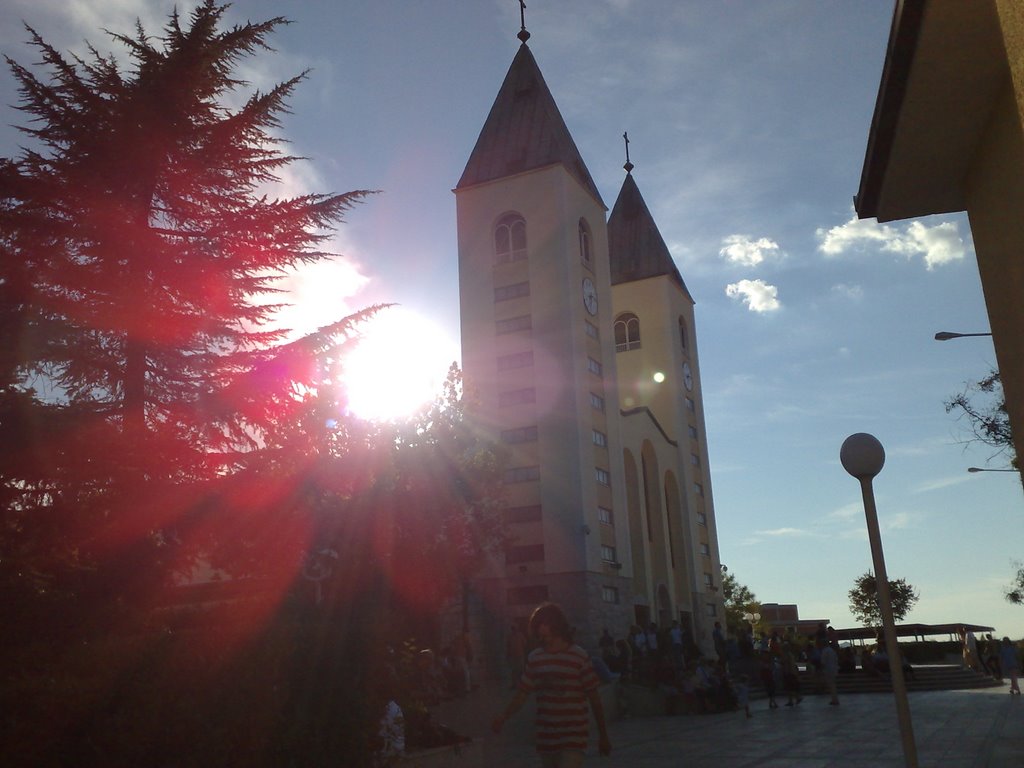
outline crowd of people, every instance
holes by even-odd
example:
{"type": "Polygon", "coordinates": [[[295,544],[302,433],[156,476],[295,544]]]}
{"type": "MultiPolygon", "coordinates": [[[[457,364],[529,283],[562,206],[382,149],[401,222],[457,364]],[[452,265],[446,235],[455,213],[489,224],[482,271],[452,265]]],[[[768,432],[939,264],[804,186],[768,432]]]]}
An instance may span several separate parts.
{"type": "MultiPolygon", "coordinates": [[[[875,643],[856,649],[850,644],[841,645],[833,628],[821,622],[810,636],[793,630],[762,632],[756,637],[746,627],[728,636],[717,621],[712,634],[714,653],[703,653],[677,620],[660,627],[653,621],[646,626],[634,625],[618,639],[605,628],[596,642],[598,653],[590,655],[573,642],[573,633],[559,607],[545,603],[531,616],[529,637],[520,623],[511,624],[506,635],[505,652],[509,685],[517,694],[494,722],[496,732],[520,708],[528,695],[549,696],[551,664],[562,670],[572,667],[573,694],[584,723],[588,704],[599,726],[601,752],[610,750],[597,688],[598,683],[619,680],[659,690],[664,696],[667,714],[707,714],[741,710],[749,718],[751,684],[762,688],[769,708],[796,707],[803,701],[800,667],[810,670],[815,686],[829,694],[829,705],[838,705],[837,675],[856,672],[885,678],[891,671],[885,643],[879,632],[875,643]]],[[[391,700],[382,722],[383,756],[400,754],[405,745],[402,733],[417,733],[419,744],[455,737],[431,722],[428,709],[442,701],[464,695],[475,687],[472,676],[473,648],[468,634],[462,633],[438,655],[426,648],[417,653],[411,678],[404,681],[422,712],[411,716],[391,700]]],[[[980,640],[965,628],[960,631],[964,665],[1002,681],[1009,676],[1011,695],[1019,695],[1020,649],[1008,638],[994,639],[990,633],[980,640]]],[[[587,737],[583,729],[568,742],[550,748],[580,756],[587,737]]],[[[914,679],[914,669],[903,660],[905,678],[914,679]]],[[[541,732],[550,725],[539,721],[541,732]]],[[[545,750],[543,739],[537,749],[545,750]]]]}
{"type": "MultiPolygon", "coordinates": [[[[668,713],[711,713],[740,710],[750,717],[749,698],[751,684],[759,685],[766,694],[769,709],[778,708],[778,699],[785,698],[785,706],[796,707],[802,700],[800,665],[814,672],[816,683],[830,694],[830,705],[838,705],[837,678],[840,671],[856,669],[857,659],[851,646],[841,647],[833,629],[822,624],[813,636],[799,635],[795,631],[763,633],[757,638],[745,628],[728,637],[718,621],[712,633],[714,654],[702,654],[690,636],[675,620],[667,628],[651,623],[645,627],[633,625],[624,637],[616,639],[605,629],[598,641],[599,654],[594,663],[599,675],[605,674],[658,689],[664,693],[668,713]]],[[[860,662],[879,674],[888,674],[887,659],[882,644],[868,650],[860,662]]]]}
{"type": "MultiPolygon", "coordinates": [[[[858,672],[874,677],[889,677],[890,662],[884,638],[880,631],[873,642],[859,647],[846,643],[841,645],[835,629],[821,622],[812,634],[797,633],[793,628],[755,634],[745,627],[727,635],[718,621],[712,633],[714,654],[703,653],[677,620],[666,626],[652,622],[644,626],[634,624],[619,638],[604,629],[597,641],[598,653],[592,657],[596,673],[602,681],[617,679],[659,689],[665,693],[669,712],[711,713],[737,709],[748,711],[749,686],[759,687],[767,694],[768,708],[775,708],[783,698],[786,706],[797,706],[802,700],[800,667],[810,670],[816,689],[828,692],[830,705],[838,705],[837,675],[858,672]]],[[[1019,663],[1017,646],[1006,637],[1001,641],[989,634],[979,641],[968,631],[962,631],[965,665],[999,679],[1010,677],[1012,694],[1019,694],[1019,663]]],[[[531,645],[518,625],[511,627],[507,650],[512,688],[518,683],[531,645]]],[[[906,680],[916,679],[912,665],[902,659],[902,669],[906,680]]]]}
{"type": "Polygon", "coordinates": [[[965,627],[960,630],[963,660],[964,666],[1003,682],[1007,676],[1010,680],[1010,695],[1020,695],[1019,676],[1021,667],[1019,649],[1009,638],[1004,636],[1001,641],[993,638],[992,634],[988,632],[980,642],[973,633],[965,627]]]}
{"type": "Polygon", "coordinates": [[[465,743],[468,739],[433,719],[434,708],[442,702],[463,696],[475,687],[472,674],[473,648],[468,632],[459,634],[437,654],[433,649],[415,647],[409,643],[401,651],[388,647],[386,664],[376,674],[385,695],[385,707],[380,721],[375,750],[375,763],[381,766],[390,765],[409,749],[421,749],[465,743]]]}

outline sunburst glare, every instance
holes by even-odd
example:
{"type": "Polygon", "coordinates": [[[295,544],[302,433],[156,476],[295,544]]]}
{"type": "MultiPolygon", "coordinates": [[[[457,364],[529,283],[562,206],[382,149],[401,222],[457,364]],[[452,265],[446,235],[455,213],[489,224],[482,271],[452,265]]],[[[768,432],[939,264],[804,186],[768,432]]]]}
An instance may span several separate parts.
{"type": "Polygon", "coordinates": [[[361,327],[361,342],[345,359],[343,381],[347,392],[349,410],[359,418],[378,421],[398,419],[409,415],[439,395],[450,364],[460,356],[458,346],[432,321],[413,311],[400,306],[394,306],[385,309],[361,327]]]}

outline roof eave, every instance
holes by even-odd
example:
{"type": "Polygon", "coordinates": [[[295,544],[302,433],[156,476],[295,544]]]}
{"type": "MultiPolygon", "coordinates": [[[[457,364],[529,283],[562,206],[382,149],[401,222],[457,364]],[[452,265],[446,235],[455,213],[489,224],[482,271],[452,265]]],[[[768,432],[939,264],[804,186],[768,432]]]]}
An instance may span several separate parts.
{"type": "MultiPolygon", "coordinates": [[[[461,184],[450,190],[456,194],[494,184],[504,183],[512,179],[556,167],[560,167],[570,178],[575,178],[569,169],[561,162],[557,161],[548,164],[519,171],[509,175],[461,184]]],[[[594,194],[596,190],[592,190],[585,185],[580,185],[590,198],[607,213],[608,208],[599,195],[594,194]]]]}
{"type": "Polygon", "coordinates": [[[926,0],[896,0],[888,47],[869,135],[859,189],[853,202],[859,218],[879,218],[882,188],[889,165],[913,60],[921,32],[926,0]]]}

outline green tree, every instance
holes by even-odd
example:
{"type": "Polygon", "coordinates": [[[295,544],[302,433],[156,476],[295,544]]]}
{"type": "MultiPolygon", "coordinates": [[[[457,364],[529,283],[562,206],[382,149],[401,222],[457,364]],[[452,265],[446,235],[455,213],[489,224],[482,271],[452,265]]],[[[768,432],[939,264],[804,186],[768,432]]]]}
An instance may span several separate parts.
{"type": "Polygon", "coordinates": [[[993,369],[988,375],[976,382],[969,382],[961,392],[947,400],[944,404],[947,413],[957,412],[959,418],[966,418],[969,430],[972,436],[969,441],[978,442],[996,449],[994,456],[1006,456],[1013,467],[1017,468],[1017,459],[1014,446],[1012,432],[999,372],[993,369]]]}
{"type": "Polygon", "coordinates": [[[286,579],[307,552],[334,551],[338,559],[323,587],[350,592],[365,589],[381,590],[381,602],[427,623],[505,543],[500,515],[503,492],[504,451],[481,438],[466,416],[460,370],[453,364],[441,395],[427,408],[406,422],[377,423],[328,418],[335,413],[338,392],[326,386],[308,399],[306,418],[292,422],[291,434],[278,437],[292,449],[264,454],[264,460],[222,482],[214,502],[218,515],[195,514],[192,528],[178,531],[181,536],[202,537],[212,565],[239,578],[286,579]],[[268,525],[251,525],[251,521],[264,518],[268,525]]]}
{"type": "Polygon", "coordinates": [[[28,29],[47,74],[43,77],[8,59],[20,89],[31,145],[19,158],[0,160],[0,335],[0,596],[9,617],[4,658],[0,706],[25,715],[0,722],[0,739],[20,763],[111,762],[121,764],[232,762],[260,765],[368,764],[388,675],[386,645],[422,627],[500,547],[501,451],[481,440],[466,418],[459,372],[453,368],[443,397],[409,423],[376,426],[346,417],[339,370],[359,321],[382,308],[372,307],[290,343],[270,325],[277,277],[290,267],[327,258],[323,239],[365,192],[271,200],[260,189],[291,161],[272,135],[302,74],[233,108],[239,61],[264,49],[282,18],[223,29],[226,7],[205,0],[184,25],[174,12],[160,37],[114,35],[134,62],[129,72],[91,48],[88,59],[67,59],[28,29]],[[232,598],[178,615],[160,603],[199,561],[231,583],[232,598]],[[53,643],[32,642],[46,629],[53,643]]]}
{"type": "MultiPolygon", "coordinates": [[[[877,598],[877,582],[873,573],[867,572],[855,579],[854,586],[848,593],[851,613],[865,627],[881,627],[881,615],[877,598]]],[[[919,594],[914,587],[902,579],[888,580],[894,621],[900,621],[907,615],[919,599],[919,594]]]]}
{"type": "Polygon", "coordinates": [[[751,589],[745,585],[739,583],[734,574],[727,572],[722,576],[722,586],[727,630],[734,633],[741,629],[750,628],[750,622],[743,618],[745,614],[754,614],[760,612],[760,603],[751,589]]]}
{"type": "Polygon", "coordinates": [[[1005,590],[1005,598],[1010,602],[1016,605],[1024,605],[1024,563],[1018,562],[1012,563],[1016,569],[1012,582],[1009,587],[1005,590]]]}
{"type": "MultiPolygon", "coordinates": [[[[260,190],[295,158],[281,152],[274,132],[302,75],[248,97],[236,110],[226,106],[244,84],[235,74],[241,60],[263,49],[283,18],[223,28],[226,7],[205,0],[184,24],[175,11],[158,39],[138,27],[133,35],[111,35],[130,55],[130,71],[91,47],[87,58],[66,58],[28,27],[33,46],[41,57],[45,77],[7,58],[19,88],[29,144],[19,157],[0,161],[0,333],[0,422],[4,521],[0,541],[6,586],[26,594],[92,594],[125,599],[164,575],[178,520],[200,507],[210,508],[208,485],[221,483],[273,445],[275,429],[304,406],[298,391],[313,384],[319,372],[302,345],[282,345],[284,331],[270,327],[278,278],[290,267],[330,258],[322,249],[330,230],[366,192],[271,199],[260,190]]],[[[315,344],[336,344],[352,329],[357,316],[323,330],[315,344]]],[[[179,570],[190,570],[189,560],[175,557],[179,570]]]]}
{"type": "MultiPolygon", "coordinates": [[[[1009,416],[1007,410],[999,372],[993,369],[987,376],[976,382],[969,382],[962,391],[945,402],[946,413],[957,412],[959,418],[966,418],[972,436],[971,441],[978,441],[997,450],[991,458],[1002,456],[1007,458],[1012,468],[1019,469],[1009,416]]],[[[1016,604],[1024,604],[1024,570],[1017,563],[1017,571],[1010,586],[1003,592],[1007,600],[1016,604]]]]}

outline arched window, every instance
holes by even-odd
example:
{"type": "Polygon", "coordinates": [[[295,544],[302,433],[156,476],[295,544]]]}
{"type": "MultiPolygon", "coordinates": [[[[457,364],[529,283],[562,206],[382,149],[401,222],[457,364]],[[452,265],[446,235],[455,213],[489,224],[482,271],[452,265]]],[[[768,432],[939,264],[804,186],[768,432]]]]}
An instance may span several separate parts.
{"type": "Polygon", "coordinates": [[[591,236],[590,229],[585,219],[581,218],[578,225],[580,257],[583,264],[589,268],[592,268],[591,236]]]}
{"type": "Polygon", "coordinates": [[[678,322],[681,347],[684,354],[688,354],[688,329],[685,320],[681,317],[679,317],[678,322]]]}
{"type": "Polygon", "coordinates": [[[495,262],[499,264],[523,259],[527,257],[526,246],[526,223],[522,216],[513,213],[504,215],[497,223],[494,234],[495,252],[495,262]]]}
{"type": "Polygon", "coordinates": [[[616,352],[626,351],[640,348],[641,344],[640,339],[640,326],[638,317],[632,313],[623,313],[616,318],[614,325],[614,331],[616,347],[616,352]]]}

